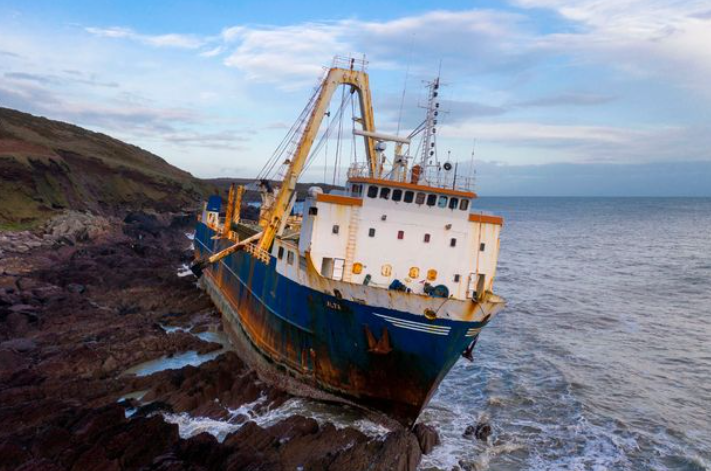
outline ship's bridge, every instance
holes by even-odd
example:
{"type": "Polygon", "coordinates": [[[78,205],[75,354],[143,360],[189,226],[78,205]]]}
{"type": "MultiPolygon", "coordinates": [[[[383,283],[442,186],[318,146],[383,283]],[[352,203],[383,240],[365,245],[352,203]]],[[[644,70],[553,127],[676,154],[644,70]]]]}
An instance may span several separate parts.
{"type": "Polygon", "coordinates": [[[305,202],[299,249],[302,254],[308,253],[316,269],[326,278],[431,296],[477,299],[492,288],[499,248],[499,235],[503,219],[476,211],[473,207],[476,193],[456,187],[433,186],[399,179],[375,178],[351,173],[345,190],[325,194],[319,187],[312,187],[305,202]]]}

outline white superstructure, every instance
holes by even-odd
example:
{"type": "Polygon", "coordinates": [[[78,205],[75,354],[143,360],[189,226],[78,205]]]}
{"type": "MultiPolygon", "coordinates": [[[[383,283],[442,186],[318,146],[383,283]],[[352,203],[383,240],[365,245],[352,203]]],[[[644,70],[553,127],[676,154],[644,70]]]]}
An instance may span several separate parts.
{"type": "Polygon", "coordinates": [[[492,288],[499,248],[499,235],[503,219],[470,211],[475,193],[426,186],[396,181],[367,178],[351,178],[346,195],[325,194],[312,190],[305,203],[303,221],[298,249],[302,254],[309,253],[314,266],[326,278],[385,288],[400,287],[414,293],[461,299],[477,299],[492,288]]]}

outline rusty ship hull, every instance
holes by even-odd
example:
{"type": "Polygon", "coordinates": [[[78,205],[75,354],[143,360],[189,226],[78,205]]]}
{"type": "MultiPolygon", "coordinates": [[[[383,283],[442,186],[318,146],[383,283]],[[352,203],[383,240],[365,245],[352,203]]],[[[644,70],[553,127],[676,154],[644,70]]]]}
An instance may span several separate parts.
{"type": "MultiPolygon", "coordinates": [[[[226,332],[242,357],[266,380],[281,386],[295,394],[348,403],[385,414],[406,426],[412,426],[443,379],[461,355],[464,349],[474,341],[488,320],[467,322],[444,319],[427,320],[422,316],[344,299],[300,284],[278,273],[273,259],[266,264],[245,252],[238,252],[209,267],[202,279],[203,286],[221,311],[226,332]]],[[[230,245],[230,241],[215,236],[216,232],[206,224],[198,222],[195,239],[196,258],[206,257],[230,245]]]]}

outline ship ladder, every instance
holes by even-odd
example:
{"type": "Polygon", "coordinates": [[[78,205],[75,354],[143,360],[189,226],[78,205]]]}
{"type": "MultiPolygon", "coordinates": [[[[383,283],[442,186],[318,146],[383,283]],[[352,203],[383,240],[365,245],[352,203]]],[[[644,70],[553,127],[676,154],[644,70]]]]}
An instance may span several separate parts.
{"type": "Polygon", "coordinates": [[[348,238],[346,248],[344,268],[343,281],[347,282],[351,282],[352,278],[352,269],[354,261],[356,246],[356,241],[359,224],[360,207],[356,206],[351,206],[351,214],[348,231],[348,238]]]}

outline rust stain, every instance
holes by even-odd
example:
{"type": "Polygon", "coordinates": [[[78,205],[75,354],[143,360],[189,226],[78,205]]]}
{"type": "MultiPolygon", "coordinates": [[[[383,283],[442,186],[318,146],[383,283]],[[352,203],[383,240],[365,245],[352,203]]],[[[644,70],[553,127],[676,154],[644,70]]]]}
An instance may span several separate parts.
{"type": "Polygon", "coordinates": [[[317,202],[322,202],[340,205],[357,206],[362,206],[363,204],[362,199],[358,198],[320,193],[316,197],[317,202]]]}
{"type": "Polygon", "coordinates": [[[489,215],[481,214],[469,214],[469,222],[476,222],[492,224],[503,226],[503,218],[498,216],[489,215]]]}

